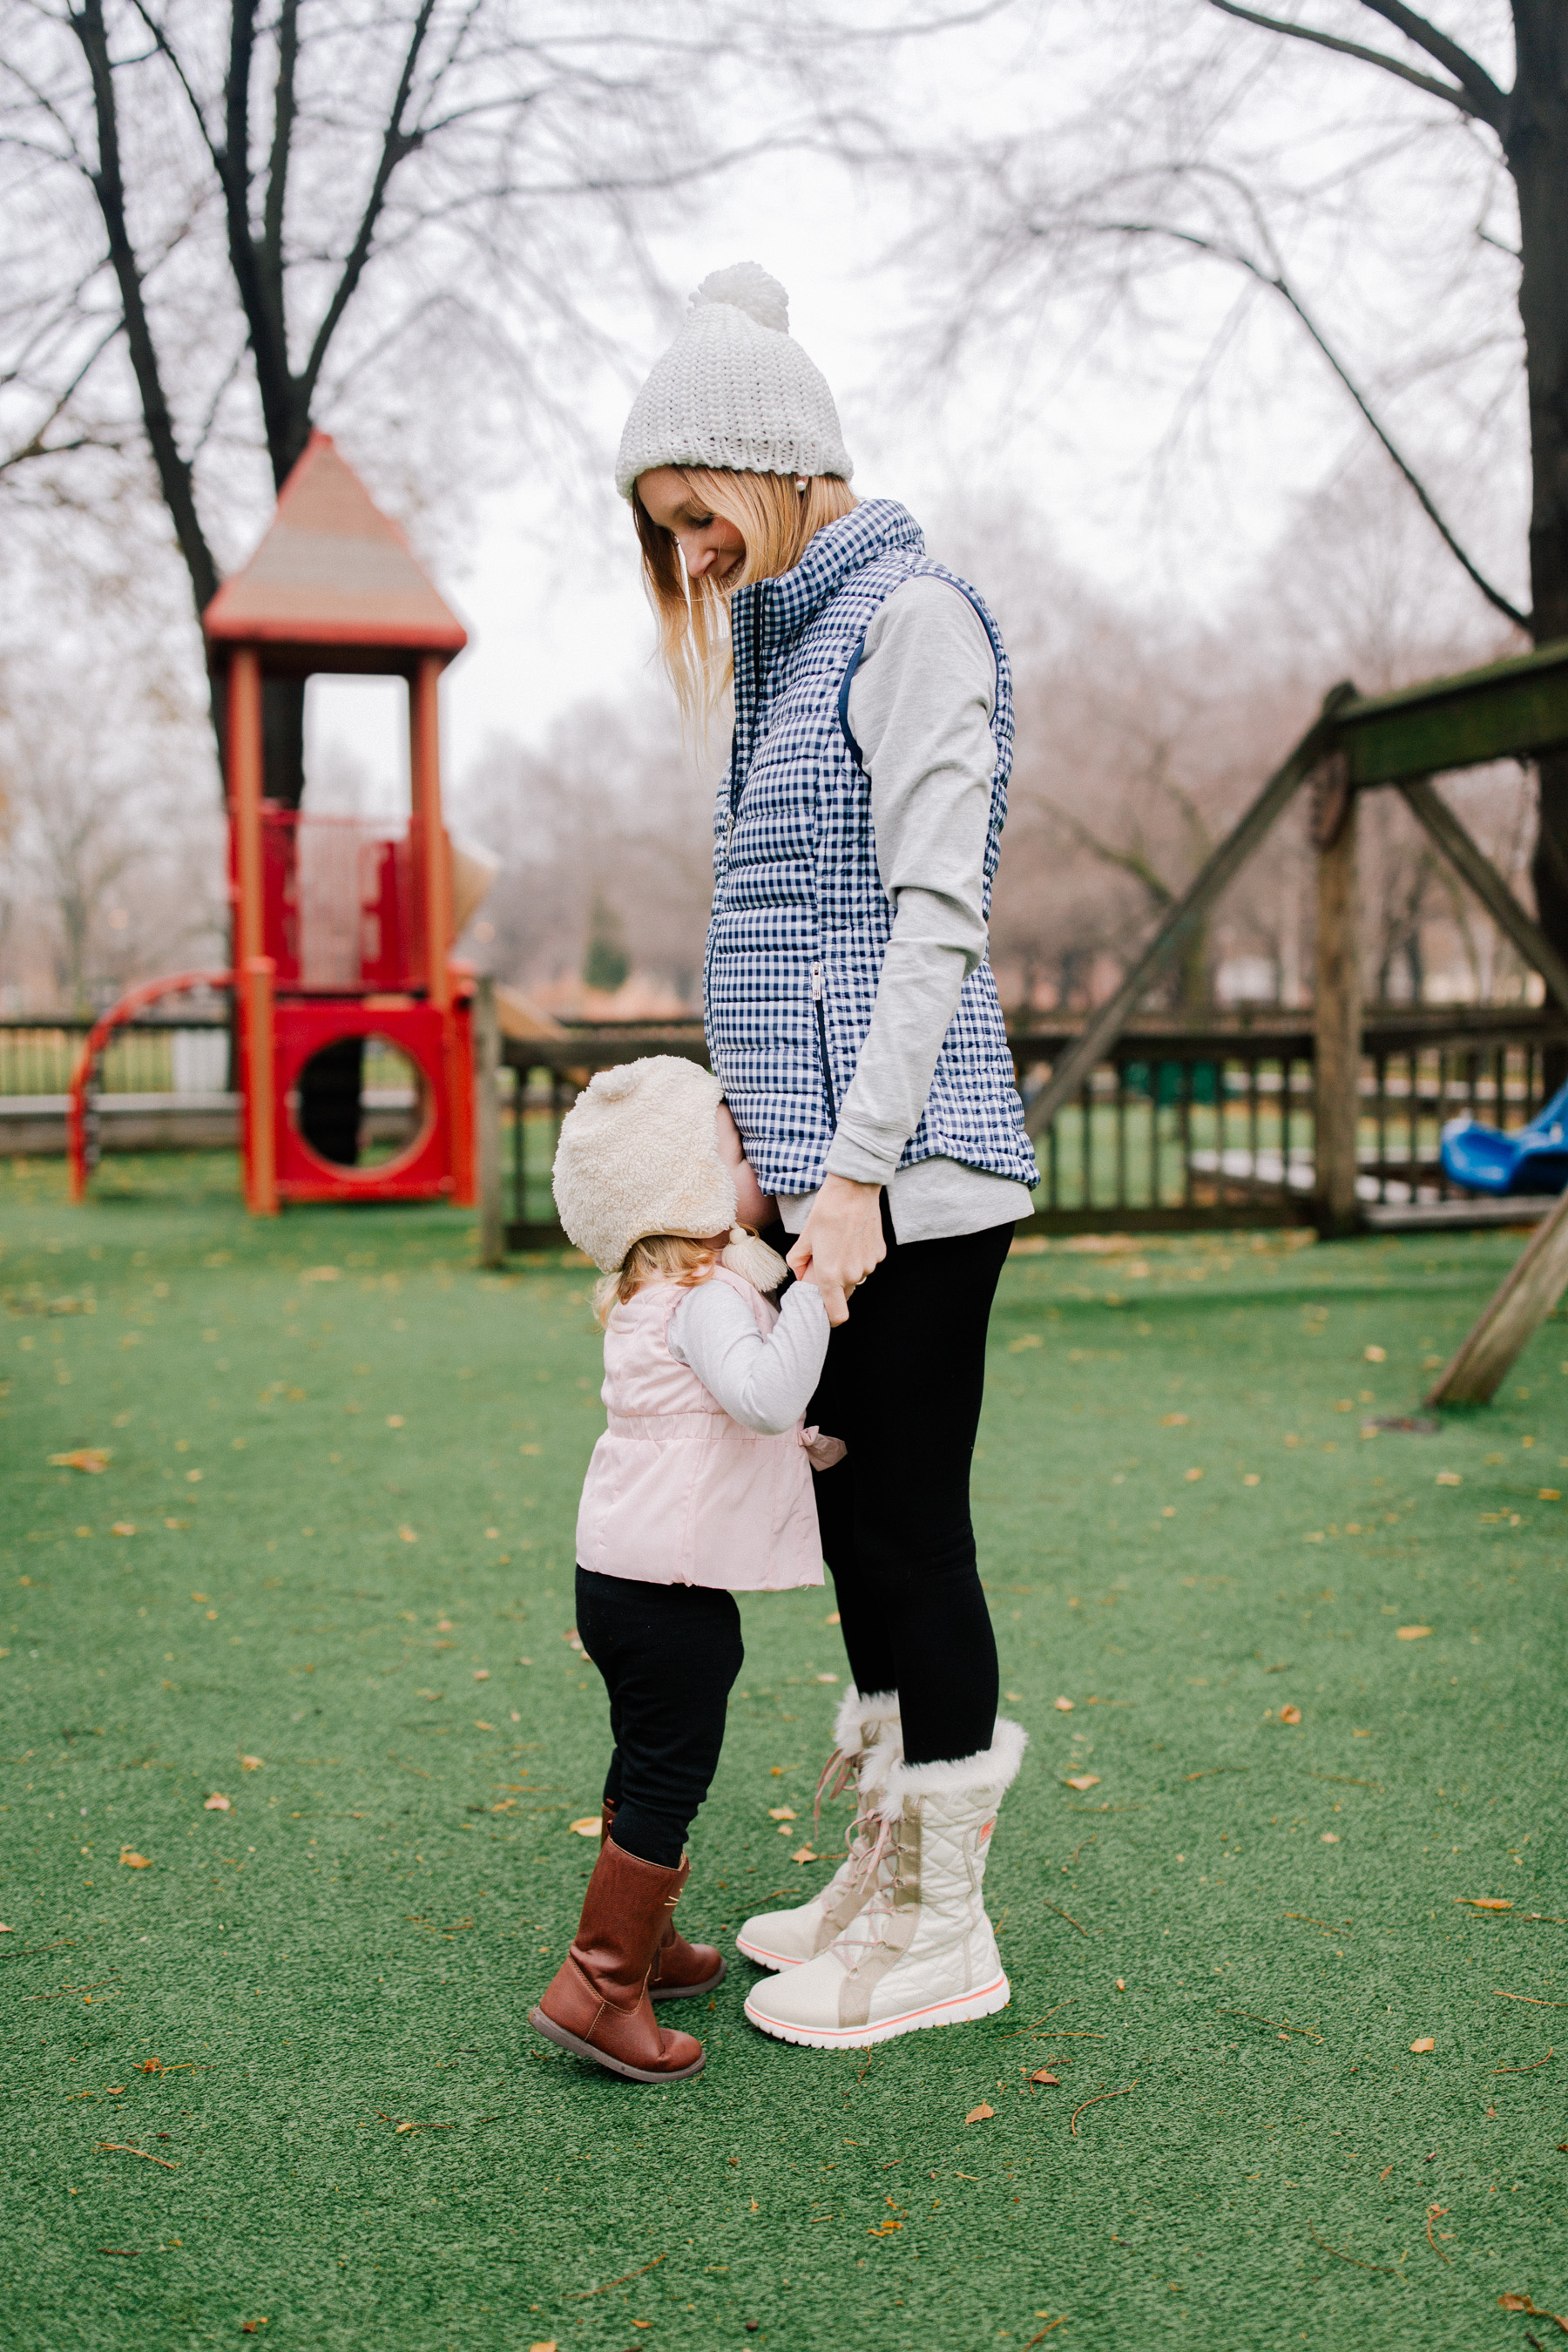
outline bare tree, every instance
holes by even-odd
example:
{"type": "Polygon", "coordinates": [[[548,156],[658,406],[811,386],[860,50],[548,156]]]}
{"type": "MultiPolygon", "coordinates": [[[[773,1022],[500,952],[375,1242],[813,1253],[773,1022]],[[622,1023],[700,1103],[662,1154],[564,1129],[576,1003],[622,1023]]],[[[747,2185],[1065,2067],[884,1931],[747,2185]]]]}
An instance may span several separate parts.
{"type": "MultiPolygon", "coordinates": [[[[920,159],[931,208],[918,250],[948,256],[934,303],[950,354],[984,323],[1019,333],[1064,303],[1075,352],[1118,316],[1150,346],[1173,331],[1191,339],[1194,304],[1181,294],[1195,264],[1233,279],[1237,296],[1216,318],[1200,299],[1200,341],[1177,412],[1187,419],[1250,322],[1253,299],[1272,303],[1380,447],[1487,608],[1539,644],[1568,636],[1568,40],[1561,0],[1475,0],[1464,42],[1403,0],[1309,0],[1300,13],[1222,0],[1143,0],[1110,16],[1098,7],[1081,29],[1078,59],[1091,85],[1080,113],[970,147],[943,172],[920,159]],[[1473,457],[1479,442],[1505,443],[1516,405],[1527,413],[1530,482],[1527,598],[1510,586],[1525,553],[1497,547],[1473,457]],[[1380,253],[1377,195],[1402,191],[1411,208],[1407,252],[1380,253]],[[1410,333],[1407,306],[1416,279],[1423,316],[1410,333]],[[1352,322],[1345,287],[1364,298],[1352,322]]],[[[1568,950],[1568,754],[1551,753],[1540,762],[1538,828],[1531,870],[1542,923],[1568,950]]]]}
{"type": "MultiPolygon", "coordinates": [[[[350,418],[433,473],[438,492],[499,433],[538,453],[553,427],[570,429],[585,364],[609,353],[606,297],[656,285],[646,240],[675,200],[739,152],[719,100],[727,74],[755,59],[768,27],[711,0],[600,0],[526,9],[508,0],[0,0],[0,214],[14,296],[0,321],[0,482],[24,498],[101,488],[106,468],[146,451],[199,614],[214,593],[253,499],[236,495],[258,444],[280,485],[320,418],[350,418]]],[[[302,687],[268,682],[268,792],[295,804],[302,790],[302,687]]]]}

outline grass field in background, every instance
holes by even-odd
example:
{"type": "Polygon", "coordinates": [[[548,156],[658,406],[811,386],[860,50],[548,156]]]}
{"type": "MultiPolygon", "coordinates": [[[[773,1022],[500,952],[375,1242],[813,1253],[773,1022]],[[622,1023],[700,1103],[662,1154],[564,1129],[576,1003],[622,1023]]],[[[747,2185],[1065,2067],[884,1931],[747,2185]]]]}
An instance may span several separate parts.
{"type": "MultiPolygon", "coordinates": [[[[569,1940],[594,1850],[567,1825],[595,1809],[606,1744],[601,1686],[570,1642],[575,1496],[602,1416],[586,1270],[552,1261],[481,1276],[460,1212],[323,1209],[247,1222],[226,1158],[107,1162],[86,1210],[67,1207],[58,1163],[0,1169],[1,1979],[7,2121],[0,2251],[0,2341],[20,2352],[261,2343],[357,2352],[771,2345],[795,2352],[978,2352],[978,2347],[1507,2347],[1557,2335],[1499,2297],[1568,2313],[1568,1872],[1563,1853],[1568,1328],[1549,1326],[1495,1407],[1423,1437],[1363,1433],[1376,1414],[1410,1409],[1520,1245],[1511,1234],[1297,1246],[1294,1235],[1016,1254],[999,1295],[974,1491],[1008,1700],[1033,1743],[997,1832],[987,1887],[1014,1991],[1006,2012],[862,2053],[815,2053],[761,2039],[743,2023],[744,1963],[695,2018],[710,2055],[700,2081],[648,2092],[589,2071],[533,2038],[525,2016],[569,1940]],[[110,1454],[100,1475],[49,1463],[85,1446],[110,1454]]],[[[724,1944],[748,1910],[821,1883],[843,1814],[811,1837],[811,1793],[845,1668],[826,1591],[744,1599],[747,1658],[717,1785],[697,1825],[683,1926],[724,1944]]]]}

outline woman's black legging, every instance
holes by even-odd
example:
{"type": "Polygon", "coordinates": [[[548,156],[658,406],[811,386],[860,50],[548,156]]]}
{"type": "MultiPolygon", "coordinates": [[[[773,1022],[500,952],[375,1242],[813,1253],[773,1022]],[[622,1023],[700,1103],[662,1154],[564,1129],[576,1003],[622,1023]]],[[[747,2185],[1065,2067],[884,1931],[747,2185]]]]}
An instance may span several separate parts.
{"type": "Polygon", "coordinates": [[[613,1833],[616,1844],[643,1860],[668,1869],[679,1866],[691,1820],[706,1797],[723,1742],[728,1696],[744,1661],[739,1610],[731,1591],[610,1577],[579,1568],[576,1571],[576,1627],[584,1649],[607,1686],[614,1748],[603,1794],[616,1806],[613,1833]]]}
{"type": "Polygon", "coordinates": [[[883,1196],[888,1255],[851,1298],[849,1319],[832,1334],[822,1381],[805,1418],[847,1445],[847,1458],[814,1480],[825,1559],[834,1576],[849,1666],[861,1692],[899,1692],[905,1757],[911,1764],[963,1758],[987,1748],[993,1742],[999,1691],[997,1650],[978,1574],[969,1498],[970,1470],[983,1396],[985,1339],[991,1304],[1013,1234],[1010,1222],[975,1234],[900,1245],[893,1238],[883,1196]]]}

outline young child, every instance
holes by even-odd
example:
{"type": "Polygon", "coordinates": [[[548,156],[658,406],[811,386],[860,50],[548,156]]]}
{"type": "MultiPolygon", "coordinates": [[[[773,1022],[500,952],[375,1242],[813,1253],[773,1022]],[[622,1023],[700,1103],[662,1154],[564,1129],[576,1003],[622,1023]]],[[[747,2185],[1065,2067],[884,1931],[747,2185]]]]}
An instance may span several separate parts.
{"type": "Polygon", "coordinates": [[[822,1584],[824,1565],[810,1475],[844,1453],[801,1424],[826,1356],[830,1324],[820,1291],[801,1281],[776,1309],[765,1297],[785,1279],[784,1262],[748,1229],[771,1221],[774,1204],[760,1192],[714,1077],[690,1062],[658,1055],[597,1074],[563,1123],[552,1181],[563,1227],[600,1268],[608,1423],[590,1462],[577,1520],[576,1628],[609,1693],[613,1750],[605,1788],[601,1846],[571,1952],[530,2019],[544,2037],[614,2073],[647,2084],[697,2075],[705,2062],[699,2042],[658,2026],[651,2002],[709,1993],[726,1974],[720,1953],[679,1937],[672,1916],[689,1874],[684,1840],[718,1763],[728,1696],[744,1657],[734,1592],[822,1584]]]}

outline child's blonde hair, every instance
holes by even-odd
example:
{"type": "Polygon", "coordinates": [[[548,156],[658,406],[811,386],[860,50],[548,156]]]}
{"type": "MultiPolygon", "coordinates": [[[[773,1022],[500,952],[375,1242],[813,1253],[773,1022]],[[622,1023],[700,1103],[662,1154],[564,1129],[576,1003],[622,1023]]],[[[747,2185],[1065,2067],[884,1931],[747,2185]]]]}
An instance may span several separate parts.
{"type": "Polygon", "coordinates": [[[659,1234],[645,1236],[631,1244],[619,1268],[604,1276],[595,1286],[593,1299],[596,1318],[603,1327],[616,1305],[628,1303],[641,1287],[654,1281],[668,1282],[682,1287],[694,1286],[708,1278],[719,1258],[719,1248],[710,1243],[681,1235],[659,1234]]]}
{"type": "Polygon", "coordinates": [[[648,516],[634,486],[631,503],[642,551],[645,576],[658,624],[661,655],[686,719],[700,725],[721,699],[731,672],[727,598],[735,587],[778,576],[796,567],[819,529],[850,512],[858,502],[847,481],[837,476],[809,477],[683,467],[675,468],[700,506],[732,524],[742,536],[746,551],[741,570],[721,588],[709,573],[692,582],[686,574],[675,537],[648,516]]]}

